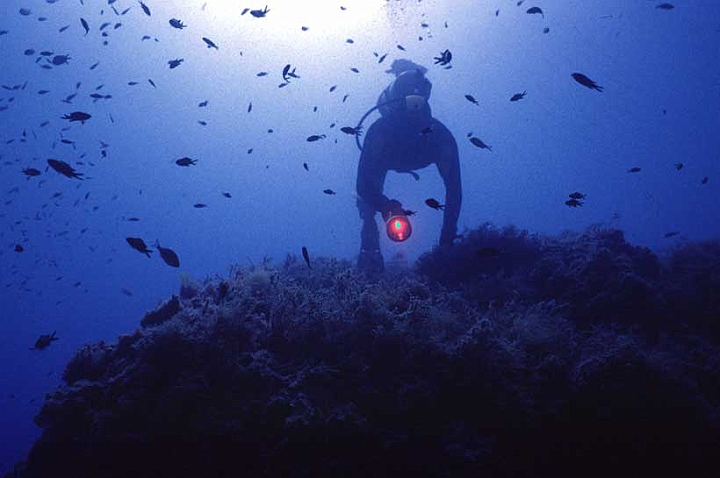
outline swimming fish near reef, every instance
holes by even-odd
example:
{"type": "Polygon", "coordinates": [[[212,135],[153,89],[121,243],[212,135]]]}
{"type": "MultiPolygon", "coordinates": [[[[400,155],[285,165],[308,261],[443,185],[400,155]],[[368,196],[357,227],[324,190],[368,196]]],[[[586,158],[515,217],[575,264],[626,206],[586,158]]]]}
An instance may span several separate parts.
{"type": "Polygon", "coordinates": [[[129,245],[134,249],[144,254],[149,258],[151,257],[150,254],[152,252],[141,238],[127,237],[126,240],[129,245]]]}
{"type": "Polygon", "coordinates": [[[202,39],[206,44],[208,48],[213,48],[217,50],[219,50],[218,46],[211,40],[209,38],[203,37],[202,38],[202,39]]]}
{"type": "Polygon", "coordinates": [[[511,102],[516,102],[525,97],[527,92],[525,91],[522,93],[517,93],[513,95],[510,99],[511,102]]]}
{"type": "Polygon", "coordinates": [[[571,75],[574,80],[580,84],[588,88],[598,90],[596,91],[603,92],[603,87],[598,85],[597,83],[589,78],[585,75],[581,73],[576,72],[571,75]]]}
{"type": "Polygon", "coordinates": [[[445,209],[445,205],[439,203],[436,199],[432,198],[430,198],[425,200],[425,204],[430,207],[436,210],[443,210],[445,209]]]}
{"type": "Polygon", "coordinates": [[[156,247],[159,252],[161,257],[166,264],[172,267],[179,267],[180,265],[179,259],[176,253],[172,249],[161,247],[158,240],[156,240],[156,247]]]}
{"type": "Polygon", "coordinates": [[[309,254],[307,248],[304,246],[303,245],[301,249],[302,255],[309,268],[312,268],[310,262],[309,254]]]}
{"type": "Polygon", "coordinates": [[[68,122],[80,122],[83,124],[92,117],[91,115],[83,112],[76,111],[65,115],[60,118],[70,121],[68,122]]]}
{"type": "Polygon", "coordinates": [[[324,189],[323,192],[325,194],[330,195],[334,195],[338,194],[333,190],[331,189],[324,189]]]}
{"type": "Polygon", "coordinates": [[[175,162],[178,166],[187,167],[191,165],[195,165],[197,164],[197,160],[189,158],[190,157],[182,157],[184,158],[177,159],[175,162]]]}
{"type": "Polygon", "coordinates": [[[470,94],[466,94],[465,97],[468,101],[476,105],[479,105],[478,101],[471,95],[470,94]]]}
{"type": "Polygon", "coordinates": [[[306,141],[309,142],[313,142],[326,138],[326,135],[322,134],[320,135],[312,135],[308,137],[307,137],[306,141]]]}
{"type": "Polygon", "coordinates": [[[53,341],[58,340],[55,330],[52,334],[44,334],[39,336],[34,345],[30,350],[42,350],[48,347],[53,341]]]}
{"type": "Polygon", "coordinates": [[[151,12],[148,6],[146,5],[141,1],[139,1],[139,3],[143,11],[147,16],[151,16],[151,12]]]}
{"type": "Polygon", "coordinates": [[[79,173],[72,167],[67,163],[63,161],[54,159],[48,159],[47,162],[49,166],[59,173],[69,178],[74,178],[82,180],[83,173],[79,173]]]}
{"type": "Polygon", "coordinates": [[[476,137],[473,136],[469,138],[470,142],[477,147],[483,149],[487,149],[492,152],[492,148],[483,142],[483,141],[476,137]]]}

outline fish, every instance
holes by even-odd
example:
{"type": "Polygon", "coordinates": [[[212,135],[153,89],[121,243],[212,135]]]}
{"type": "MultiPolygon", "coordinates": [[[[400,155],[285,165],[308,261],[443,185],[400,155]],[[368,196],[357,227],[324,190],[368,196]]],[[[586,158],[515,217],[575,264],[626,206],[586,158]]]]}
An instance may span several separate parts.
{"type": "Polygon", "coordinates": [[[333,190],[331,189],[324,189],[323,192],[325,194],[330,195],[334,195],[338,194],[333,190]]]}
{"type": "Polygon", "coordinates": [[[85,31],[85,36],[89,33],[90,29],[88,23],[84,18],[80,18],[80,22],[85,31]]]}
{"type": "Polygon", "coordinates": [[[347,126],[343,127],[339,129],[344,133],[349,135],[360,136],[362,131],[362,126],[353,127],[347,126]]]}
{"type": "Polygon", "coordinates": [[[257,77],[263,77],[268,75],[268,72],[264,71],[261,71],[256,74],[257,77]]]}
{"type": "Polygon", "coordinates": [[[322,134],[320,135],[312,135],[306,138],[306,141],[309,142],[313,142],[326,138],[326,135],[322,134]]]}
{"type": "Polygon", "coordinates": [[[641,171],[641,168],[639,167],[634,167],[627,170],[628,173],[637,173],[641,171]]]}
{"type": "Polygon", "coordinates": [[[250,102],[247,109],[247,113],[250,113],[252,110],[252,102],[250,102]]]}
{"type": "Polygon", "coordinates": [[[301,26],[301,30],[304,31],[308,31],[309,29],[309,27],[305,26],[301,26]]]}
{"type": "Polygon", "coordinates": [[[589,78],[585,75],[581,73],[576,72],[571,75],[574,80],[580,84],[588,88],[596,90],[600,92],[603,92],[603,87],[598,85],[597,83],[589,78]]]}
{"type": "Polygon", "coordinates": [[[197,164],[197,160],[189,158],[190,157],[185,157],[178,159],[174,162],[179,166],[188,167],[188,166],[197,164]]]}
{"type": "Polygon", "coordinates": [[[78,172],[67,163],[63,161],[54,159],[48,159],[47,162],[49,166],[59,173],[69,178],[76,178],[82,180],[83,173],[78,172]]]}
{"type": "Polygon", "coordinates": [[[479,105],[478,101],[471,95],[470,94],[466,94],[465,97],[468,101],[476,105],[479,105]]]}
{"type": "Polygon", "coordinates": [[[492,152],[492,148],[484,143],[483,141],[476,137],[473,136],[469,138],[470,142],[477,147],[483,149],[487,149],[492,152]]]}
{"type": "Polygon", "coordinates": [[[182,29],[186,28],[186,25],[182,23],[182,21],[178,19],[174,18],[173,17],[170,21],[169,19],[169,24],[174,28],[178,29],[182,29]]]}
{"type": "Polygon", "coordinates": [[[329,92],[334,92],[336,90],[337,86],[338,85],[334,85],[330,87],[329,92]]]}
{"type": "Polygon", "coordinates": [[[250,10],[250,13],[253,17],[258,18],[264,18],[269,11],[270,11],[267,6],[267,4],[263,10],[256,9],[254,10],[250,10]]]}
{"type": "Polygon", "coordinates": [[[16,244],[14,247],[14,252],[15,252],[19,253],[24,251],[24,249],[22,245],[20,244],[16,244]]]}
{"type": "Polygon", "coordinates": [[[541,14],[541,15],[544,20],[544,14],[541,8],[536,6],[530,8],[525,12],[528,14],[541,14]]]}
{"type": "Polygon", "coordinates": [[[565,200],[565,204],[570,207],[575,207],[582,206],[583,204],[583,202],[582,202],[577,199],[570,199],[566,201],[565,200]]]}
{"type": "Polygon", "coordinates": [[[307,171],[309,171],[309,168],[307,163],[305,161],[303,164],[303,168],[307,171]]]}
{"type": "Polygon", "coordinates": [[[568,195],[572,199],[580,200],[581,199],[585,199],[586,195],[582,193],[578,192],[574,192],[568,195]]]}
{"type": "Polygon", "coordinates": [[[206,37],[202,37],[202,39],[206,44],[208,49],[213,48],[219,50],[218,46],[211,40],[210,39],[206,37]]]}
{"type": "Polygon", "coordinates": [[[30,350],[42,350],[50,346],[53,341],[58,340],[56,336],[56,330],[51,334],[44,334],[39,336],[34,345],[30,350]]]}
{"type": "Polygon", "coordinates": [[[144,254],[149,258],[151,257],[150,254],[153,250],[148,249],[146,244],[141,238],[131,237],[127,237],[126,242],[134,249],[144,254]]]}
{"type": "Polygon", "coordinates": [[[201,208],[206,208],[208,207],[207,204],[203,203],[197,203],[192,207],[200,209],[201,208]]]}
{"type": "Polygon", "coordinates": [[[359,69],[355,67],[352,67],[349,69],[355,73],[359,73],[359,69]]]}
{"type": "Polygon", "coordinates": [[[184,59],[174,59],[176,60],[172,60],[168,61],[169,68],[172,69],[173,69],[179,66],[183,63],[184,59]]]}
{"type": "Polygon", "coordinates": [[[143,11],[147,16],[151,16],[151,12],[148,6],[141,1],[139,1],[140,6],[143,11]]]}
{"type": "Polygon", "coordinates": [[[669,3],[664,3],[657,5],[655,8],[657,9],[670,10],[674,9],[674,5],[669,3]]]}
{"type": "Polygon", "coordinates": [[[682,169],[684,166],[685,165],[681,162],[677,162],[679,163],[675,163],[674,166],[678,171],[682,169]]]}
{"type": "Polygon", "coordinates": [[[84,112],[77,111],[65,115],[60,119],[65,119],[71,122],[80,122],[83,124],[92,117],[91,115],[84,112]]]}
{"type": "Polygon", "coordinates": [[[706,175],[702,180],[701,183],[703,185],[708,183],[709,179],[706,175]]]}
{"type": "Polygon", "coordinates": [[[176,268],[180,266],[180,262],[178,257],[176,253],[172,249],[161,247],[158,240],[156,240],[156,247],[158,250],[163,261],[168,265],[176,268]]]}
{"type": "Polygon", "coordinates": [[[155,88],[157,88],[157,87],[153,80],[152,79],[148,79],[148,81],[151,85],[152,86],[155,88]]]}
{"type": "Polygon", "coordinates": [[[309,254],[307,249],[306,246],[302,246],[301,251],[303,257],[305,261],[310,269],[312,268],[310,262],[309,254]]]}
{"type": "Polygon", "coordinates": [[[430,198],[425,200],[425,204],[430,207],[436,210],[443,210],[445,209],[445,205],[439,203],[436,199],[432,198],[430,198]]]}
{"type": "Polygon", "coordinates": [[[451,62],[452,58],[452,53],[447,49],[440,53],[440,56],[434,58],[435,61],[434,64],[438,64],[442,66],[448,65],[451,62]]]}
{"type": "Polygon", "coordinates": [[[511,102],[519,101],[519,100],[524,98],[526,95],[526,91],[522,92],[524,93],[517,93],[513,95],[510,99],[511,102]]]}
{"type": "Polygon", "coordinates": [[[671,231],[666,233],[665,233],[663,237],[666,238],[670,238],[675,236],[681,233],[678,231],[671,231]]]}
{"type": "Polygon", "coordinates": [[[41,174],[41,173],[38,169],[34,168],[26,168],[22,170],[22,171],[26,176],[31,177],[37,176],[41,174]]]}
{"type": "Polygon", "coordinates": [[[198,107],[204,107],[208,106],[208,100],[207,100],[200,102],[198,105],[198,107]]]}
{"type": "Polygon", "coordinates": [[[223,192],[222,195],[227,198],[232,198],[232,197],[231,193],[227,192],[223,192]]]}
{"type": "Polygon", "coordinates": [[[386,53],[381,56],[380,56],[378,60],[378,64],[382,63],[386,58],[388,54],[386,53]]]}
{"type": "Polygon", "coordinates": [[[289,82],[289,78],[294,78],[299,79],[300,77],[295,73],[296,69],[297,68],[292,68],[292,70],[290,70],[291,66],[291,64],[286,64],[283,69],[282,73],[283,79],[287,82],[289,82]]]}

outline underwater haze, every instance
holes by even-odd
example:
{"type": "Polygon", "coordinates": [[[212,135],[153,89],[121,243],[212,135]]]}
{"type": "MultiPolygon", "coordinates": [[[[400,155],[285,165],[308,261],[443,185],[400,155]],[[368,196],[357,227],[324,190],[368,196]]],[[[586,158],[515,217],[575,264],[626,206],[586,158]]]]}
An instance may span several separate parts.
{"type": "MultiPolygon", "coordinates": [[[[119,335],[133,332],[146,312],[177,293],[181,283],[225,276],[236,266],[252,269],[294,260],[314,266],[335,259],[355,263],[361,248],[356,186],[359,152],[355,136],[340,129],[355,126],[395,77],[387,72],[395,60],[406,59],[425,67],[432,86],[431,113],[451,130],[458,144],[463,195],[457,242],[487,222],[550,237],[595,227],[620,230],[627,242],[661,256],[685,245],[717,240],[720,235],[720,3],[712,0],[519,0],[275,0],[270,2],[231,0],[3,0],[0,9],[0,320],[0,475],[25,458],[42,431],[33,421],[47,393],[60,386],[66,365],[84,344],[115,341],[119,335]]],[[[387,265],[411,264],[437,248],[444,214],[425,203],[429,198],[444,202],[446,189],[434,165],[411,174],[388,173],[384,193],[412,211],[413,235],[405,242],[393,243],[381,229],[381,249],[387,265]]],[[[380,114],[373,111],[364,122],[359,140],[380,114]]],[[[482,251],[492,256],[506,251],[500,243],[482,251]]]]}

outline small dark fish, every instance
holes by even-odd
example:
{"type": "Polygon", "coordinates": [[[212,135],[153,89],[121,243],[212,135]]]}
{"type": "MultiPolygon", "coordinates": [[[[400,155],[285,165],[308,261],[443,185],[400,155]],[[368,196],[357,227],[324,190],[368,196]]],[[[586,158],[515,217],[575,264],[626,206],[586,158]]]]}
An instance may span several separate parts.
{"type": "Polygon", "coordinates": [[[139,218],[135,217],[130,217],[126,219],[126,221],[131,222],[139,222],[140,220],[139,218]]]}
{"type": "Polygon", "coordinates": [[[378,62],[379,64],[383,62],[387,56],[388,54],[387,53],[383,54],[383,55],[379,57],[378,62]]]}
{"type": "Polygon", "coordinates": [[[582,206],[583,204],[583,202],[582,202],[577,199],[570,199],[566,201],[565,200],[565,204],[570,207],[575,207],[582,206]]]}
{"type": "Polygon", "coordinates": [[[339,129],[345,134],[357,136],[361,135],[362,130],[362,126],[352,127],[346,126],[339,129]]]}
{"type": "Polygon", "coordinates": [[[309,29],[309,27],[305,26],[301,26],[301,30],[304,31],[308,31],[309,29]]]}
{"type": "Polygon", "coordinates": [[[452,53],[447,49],[442,52],[441,53],[439,57],[435,57],[434,60],[435,60],[434,64],[438,64],[442,66],[448,65],[451,62],[452,58],[452,53]]]}
{"type": "Polygon", "coordinates": [[[158,241],[156,239],[156,247],[158,250],[163,261],[168,265],[176,268],[180,266],[180,262],[178,257],[176,253],[172,250],[168,248],[161,247],[158,241]]]}
{"type": "Polygon", "coordinates": [[[40,95],[44,95],[50,92],[49,90],[39,90],[38,93],[40,95]]]}
{"type": "Polygon", "coordinates": [[[266,16],[266,14],[270,11],[266,5],[264,9],[262,10],[257,9],[253,10],[250,11],[250,13],[253,17],[257,18],[261,18],[266,16]]]}
{"type": "Polygon", "coordinates": [[[470,94],[466,94],[465,97],[468,101],[476,105],[479,105],[478,101],[471,95],[470,94]]]}
{"type": "Polygon", "coordinates": [[[174,162],[179,166],[181,166],[186,167],[191,165],[195,165],[197,164],[197,160],[189,158],[190,157],[185,157],[178,159],[174,162]]]}
{"type": "Polygon", "coordinates": [[[198,120],[198,124],[199,124],[203,126],[207,126],[208,123],[206,121],[202,120],[198,120]]]}
{"type": "Polygon", "coordinates": [[[310,262],[309,254],[307,248],[304,246],[303,245],[301,249],[302,255],[309,268],[312,268],[310,262]]]}
{"type": "Polygon", "coordinates": [[[685,165],[681,162],[677,163],[675,163],[674,166],[678,171],[682,169],[684,166],[685,165]]]}
{"type": "Polygon", "coordinates": [[[307,171],[309,171],[309,168],[306,162],[303,163],[303,168],[307,171]]]}
{"type": "Polygon", "coordinates": [[[252,102],[250,102],[247,109],[247,113],[250,113],[252,110],[252,102]]]}
{"type": "Polygon", "coordinates": [[[213,48],[217,50],[219,50],[218,46],[211,40],[209,38],[203,37],[202,36],[202,40],[206,43],[208,49],[209,48],[213,48]]]}
{"type": "Polygon", "coordinates": [[[306,138],[306,141],[309,142],[313,142],[326,138],[326,135],[322,134],[320,135],[312,135],[306,138]]]}
{"type": "Polygon", "coordinates": [[[338,85],[334,85],[330,87],[329,92],[334,92],[336,90],[337,86],[338,85]]]}
{"type": "Polygon", "coordinates": [[[125,295],[129,297],[133,295],[132,291],[126,288],[121,288],[121,292],[125,295]]]}
{"type": "Polygon", "coordinates": [[[263,77],[268,75],[268,72],[262,71],[256,74],[257,77],[263,77]]]}
{"type": "Polygon", "coordinates": [[[31,56],[35,54],[35,50],[33,49],[27,49],[24,51],[24,55],[29,56],[31,56]]]}
{"type": "Polygon", "coordinates": [[[173,69],[177,67],[183,63],[184,59],[177,59],[168,61],[169,69],[173,69]]]}
{"type": "Polygon", "coordinates": [[[68,25],[61,27],[58,31],[61,33],[65,31],[69,28],[69,25],[68,25]]]}
{"type": "Polygon", "coordinates": [[[127,237],[126,242],[134,249],[144,254],[149,258],[151,257],[150,254],[153,250],[148,249],[144,241],[140,238],[131,237],[127,237]]]}
{"type": "Polygon", "coordinates": [[[92,115],[82,112],[77,111],[69,114],[64,115],[61,119],[65,119],[71,122],[81,122],[81,124],[90,119],[92,115]]]}
{"type": "Polygon", "coordinates": [[[90,29],[88,24],[86,20],[84,18],[80,18],[80,20],[81,24],[85,31],[85,35],[87,35],[88,34],[90,29]]]}
{"type": "Polygon", "coordinates": [[[24,249],[22,245],[18,244],[17,243],[14,247],[14,252],[15,252],[19,253],[24,251],[24,249]]]}
{"type": "Polygon", "coordinates": [[[222,195],[227,198],[232,198],[232,197],[231,193],[227,192],[223,192],[222,195]]]}
{"type": "Polygon", "coordinates": [[[46,334],[38,336],[40,337],[36,341],[33,348],[29,350],[42,350],[48,347],[53,341],[58,340],[55,330],[52,334],[48,335],[46,334]]]}
{"type": "Polygon", "coordinates": [[[436,210],[443,210],[445,209],[445,205],[440,204],[437,200],[433,198],[430,198],[425,200],[425,204],[430,207],[436,210]]]}
{"type": "Polygon", "coordinates": [[[148,6],[141,1],[139,1],[139,3],[143,11],[147,16],[151,16],[151,12],[148,6]]]}
{"type": "Polygon", "coordinates": [[[531,7],[525,12],[528,14],[541,14],[543,19],[544,19],[544,14],[541,8],[539,7],[531,7]]]}
{"type": "Polygon", "coordinates": [[[34,168],[26,168],[22,170],[22,171],[26,176],[31,177],[37,176],[41,174],[41,173],[38,169],[34,168]]]}
{"type": "Polygon", "coordinates": [[[548,27],[544,27],[543,30],[543,34],[548,34],[550,32],[550,28],[548,27]]]}
{"type": "Polygon", "coordinates": [[[586,195],[582,193],[578,192],[574,192],[568,195],[572,199],[580,200],[581,199],[585,199],[586,195]]]}
{"type": "Polygon", "coordinates": [[[402,45],[398,44],[396,46],[399,50],[403,51],[407,51],[406,50],[402,45]]]}
{"type": "Polygon", "coordinates": [[[204,107],[208,106],[208,100],[207,100],[200,102],[198,105],[198,107],[204,107]]]}
{"type": "Polygon", "coordinates": [[[250,9],[251,8],[244,8],[242,12],[241,11],[241,16],[246,14],[250,9]]]}
{"type": "Polygon", "coordinates": [[[182,23],[182,21],[178,19],[172,18],[173,19],[169,20],[169,24],[174,28],[178,29],[182,29],[186,28],[186,25],[182,23]]]}
{"type": "Polygon", "coordinates": [[[657,9],[670,10],[674,9],[674,5],[669,3],[664,3],[657,5],[655,8],[657,9]]]}
{"type": "Polygon", "coordinates": [[[335,195],[337,194],[334,190],[330,189],[324,189],[323,192],[324,193],[328,195],[335,195]]]}
{"type": "Polygon", "coordinates": [[[709,179],[706,175],[702,180],[701,183],[703,185],[708,183],[709,179]]]}
{"type": "Polygon", "coordinates": [[[90,70],[94,70],[98,66],[100,62],[97,62],[95,63],[89,67],[90,70]]]}
{"type": "Polygon", "coordinates": [[[414,216],[416,213],[416,211],[405,209],[403,209],[402,212],[405,216],[414,216]]]}
{"type": "Polygon", "coordinates": [[[153,80],[152,79],[148,79],[148,81],[151,85],[152,86],[155,88],[157,88],[157,87],[153,80]]]}
{"type": "Polygon", "coordinates": [[[510,99],[511,102],[519,101],[519,100],[524,98],[526,95],[526,91],[522,92],[524,93],[517,93],[513,95],[510,99]]]}
{"type": "Polygon", "coordinates": [[[483,141],[476,137],[473,136],[469,138],[470,142],[477,147],[483,149],[487,149],[492,152],[492,148],[484,143],[483,141]]]}
{"type": "Polygon", "coordinates": [[[432,133],[433,131],[431,127],[429,126],[427,126],[420,131],[421,136],[425,136],[432,133]]]}
{"type": "Polygon", "coordinates": [[[202,208],[206,208],[208,207],[207,204],[203,203],[197,203],[192,207],[200,209],[202,208]]]}
{"type": "Polygon", "coordinates": [[[678,231],[671,231],[666,233],[665,233],[663,237],[666,238],[670,238],[675,236],[681,233],[678,231]]]}
{"type": "Polygon", "coordinates": [[[480,247],[476,252],[476,256],[481,259],[492,259],[501,256],[502,252],[500,249],[493,247],[480,247]]]}
{"type": "Polygon", "coordinates": [[[352,67],[349,69],[355,73],[359,73],[359,70],[357,68],[353,67],[352,67]]]}
{"type": "Polygon", "coordinates": [[[634,167],[627,170],[627,172],[632,173],[637,173],[641,171],[641,168],[639,167],[634,167]]]}
{"type": "Polygon", "coordinates": [[[602,92],[604,88],[598,85],[592,80],[583,74],[575,72],[571,75],[574,80],[584,86],[588,88],[598,90],[596,91],[602,92]]]}
{"type": "Polygon", "coordinates": [[[59,173],[69,178],[73,178],[82,179],[83,173],[78,172],[67,163],[63,161],[54,159],[48,159],[47,162],[49,166],[59,173]]]}

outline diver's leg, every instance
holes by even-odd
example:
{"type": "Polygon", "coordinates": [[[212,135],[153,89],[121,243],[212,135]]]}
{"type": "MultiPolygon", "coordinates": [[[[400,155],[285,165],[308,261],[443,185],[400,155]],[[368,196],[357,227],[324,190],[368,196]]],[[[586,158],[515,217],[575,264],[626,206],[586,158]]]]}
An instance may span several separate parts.
{"type": "Polygon", "coordinates": [[[375,211],[362,198],[358,198],[357,204],[362,222],[361,237],[361,248],[358,260],[358,268],[366,272],[382,272],[384,268],[384,262],[380,251],[379,238],[379,232],[375,217],[375,211]]]}

